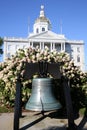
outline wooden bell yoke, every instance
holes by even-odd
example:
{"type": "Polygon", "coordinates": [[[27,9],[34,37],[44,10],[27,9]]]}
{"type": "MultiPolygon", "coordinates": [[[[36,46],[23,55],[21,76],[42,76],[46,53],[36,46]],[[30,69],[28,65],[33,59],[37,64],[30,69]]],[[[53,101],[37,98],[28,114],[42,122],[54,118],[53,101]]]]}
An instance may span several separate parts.
{"type": "MultiPolygon", "coordinates": [[[[72,103],[70,92],[69,80],[65,77],[61,75],[60,70],[60,64],[58,63],[50,63],[43,61],[36,63],[31,63],[23,62],[24,65],[25,63],[25,69],[24,78],[26,79],[30,79],[37,71],[41,78],[42,77],[47,77],[47,75],[48,73],[52,75],[54,79],[60,79],[62,80],[62,84],[64,91],[65,102],[67,111],[68,125],[69,130],[77,130],[77,128],[74,122],[74,117],[72,103]]],[[[19,119],[22,115],[21,100],[22,100],[21,95],[21,90],[22,86],[21,82],[20,73],[17,78],[16,87],[16,95],[15,100],[14,115],[14,128],[12,129],[17,130],[19,130],[19,119]]]]}

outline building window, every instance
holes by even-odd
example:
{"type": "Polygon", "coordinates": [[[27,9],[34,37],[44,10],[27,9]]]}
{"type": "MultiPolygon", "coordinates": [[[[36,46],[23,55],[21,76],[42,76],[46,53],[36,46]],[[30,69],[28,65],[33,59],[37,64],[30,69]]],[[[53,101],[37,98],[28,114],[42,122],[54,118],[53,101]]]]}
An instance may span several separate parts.
{"type": "Polygon", "coordinates": [[[44,43],[44,48],[48,47],[50,51],[50,43],[44,43]]]}
{"type": "Polygon", "coordinates": [[[45,31],[45,28],[43,26],[42,31],[45,31]]]}
{"type": "Polygon", "coordinates": [[[70,58],[73,59],[74,59],[73,55],[71,53],[70,58]]]}
{"type": "Polygon", "coordinates": [[[23,45],[23,49],[27,48],[26,47],[26,45],[23,45]]]}
{"type": "Polygon", "coordinates": [[[80,52],[80,47],[77,47],[77,52],[80,52]]]}
{"type": "Polygon", "coordinates": [[[40,43],[38,43],[34,42],[33,45],[34,48],[39,47],[40,47],[40,43]]]}
{"type": "Polygon", "coordinates": [[[16,50],[18,50],[20,48],[19,45],[16,45],[16,50]]]}
{"type": "Polygon", "coordinates": [[[80,62],[80,56],[77,56],[77,62],[80,62]]]}
{"type": "Polygon", "coordinates": [[[7,53],[7,57],[10,58],[11,56],[11,54],[9,53],[7,53]]]}
{"type": "Polygon", "coordinates": [[[37,33],[39,33],[39,29],[37,27],[36,32],[37,33]]]}
{"type": "Polygon", "coordinates": [[[11,49],[11,45],[8,45],[8,51],[12,50],[11,49]]]}
{"type": "Polygon", "coordinates": [[[55,47],[58,52],[62,51],[61,50],[61,44],[55,43],[55,47]]]}

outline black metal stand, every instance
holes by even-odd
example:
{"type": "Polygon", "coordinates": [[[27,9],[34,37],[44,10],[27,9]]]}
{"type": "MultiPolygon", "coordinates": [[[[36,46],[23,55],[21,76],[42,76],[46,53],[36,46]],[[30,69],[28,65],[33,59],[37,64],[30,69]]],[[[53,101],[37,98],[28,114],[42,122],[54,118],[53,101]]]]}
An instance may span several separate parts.
{"type": "MultiPolygon", "coordinates": [[[[60,76],[60,78],[62,79],[62,84],[63,86],[65,99],[67,112],[68,122],[68,129],[71,130],[77,130],[77,127],[74,122],[73,108],[72,103],[70,92],[70,88],[68,79],[64,77],[61,78],[60,76]]],[[[20,74],[17,79],[16,88],[16,94],[15,101],[14,116],[14,130],[19,130],[19,119],[22,115],[21,100],[21,92],[22,84],[21,86],[20,74]]],[[[45,68],[44,70],[44,65],[43,63],[40,63],[39,66],[40,66],[39,71],[40,73],[41,71],[41,75],[45,74],[43,75],[46,76],[48,71],[50,72],[49,73],[53,74],[54,77],[57,78],[61,75],[59,73],[59,68],[58,68],[59,64],[46,64],[45,63],[46,69],[45,68]],[[42,67],[41,65],[41,64],[43,65],[42,67]],[[42,68],[42,71],[41,69],[42,68]],[[58,69],[58,72],[57,70],[58,69]],[[48,68],[48,70],[47,69],[48,68]]],[[[29,67],[30,70],[28,70],[30,71],[26,70],[27,74],[24,75],[27,75],[27,79],[31,77],[28,77],[32,74],[35,74],[33,73],[38,72],[38,64],[30,64],[27,66],[27,70],[29,65],[30,69],[29,67]],[[35,69],[32,69],[33,68],[35,69]]]]}

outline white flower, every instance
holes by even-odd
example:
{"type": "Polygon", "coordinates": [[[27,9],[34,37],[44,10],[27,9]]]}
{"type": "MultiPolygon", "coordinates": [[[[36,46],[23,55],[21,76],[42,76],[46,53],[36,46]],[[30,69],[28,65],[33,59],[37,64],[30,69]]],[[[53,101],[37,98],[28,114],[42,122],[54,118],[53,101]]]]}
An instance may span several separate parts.
{"type": "Polygon", "coordinates": [[[32,55],[32,60],[35,60],[35,55],[32,55]]]}
{"type": "Polygon", "coordinates": [[[43,55],[44,54],[44,50],[41,50],[40,53],[40,55],[43,55]]]}
{"type": "Polygon", "coordinates": [[[49,49],[46,45],[45,48],[45,50],[49,51],[49,49]]]}
{"type": "Polygon", "coordinates": [[[43,59],[43,57],[39,57],[38,61],[44,60],[43,59]]]}
{"type": "Polygon", "coordinates": [[[32,60],[33,63],[36,63],[36,60],[32,60]]]}
{"type": "Polygon", "coordinates": [[[40,53],[37,53],[36,56],[36,58],[39,58],[40,57],[40,53]]]}
{"type": "Polygon", "coordinates": [[[29,63],[32,61],[28,58],[27,61],[29,63]]]}
{"type": "Polygon", "coordinates": [[[46,51],[44,51],[44,56],[47,56],[48,54],[48,52],[46,51]]]}
{"type": "Polygon", "coordinates": [[[20,66],[18,66],[15,68],[19,71],[20,70],[20,66]]]}
{"type": "Polygon", "coordinates": [[[36,50],[40,48],[39,47],[37,44],[36,49],[36,50]]]}
{"type": "Polygon", "coordinates": [[[10,77],[12,75],[13,77],[13,71],[11,69],[8,74],[10,77]]]}
{"type": "Polygon", "coordinates": [[[56,56],[57,55],[57,51],[55,51],[57,50],[53,51],[53,55],[56,56]]]}
{"type": "Polygon", "coordinates": [[[40,49],[38,45],[36,48],[37,53],[38,52],[40,52],[40,49]]]}
{"type": "Polygon", "coordinates": [[[0,73],[0,79],[2,79],[4,75],[3,73],[0,73]]]}
{"type": "Polygon", "coordinates": [[[47,58],[48,57],[44,56],[44,60],[47,60],[47,58]]]}
{"type": "Polygon", "coordinates": [[[71,77],[73,78],[75,76],[72,72],[71,77]]]}

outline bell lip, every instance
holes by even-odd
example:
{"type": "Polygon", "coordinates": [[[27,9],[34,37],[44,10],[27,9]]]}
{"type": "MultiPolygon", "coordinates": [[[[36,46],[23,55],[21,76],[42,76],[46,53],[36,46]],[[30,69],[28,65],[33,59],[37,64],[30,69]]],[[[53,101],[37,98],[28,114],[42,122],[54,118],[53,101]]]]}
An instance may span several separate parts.
{"type": "Polygon", "coordinates": [[[60,110],[61,108],[60,106],[60,108],[48,109],[43,110],[41,109],[35,108],[37,109],[24,108],[27,110],[40,112],[41,111],[47,112],[45,111],[51,111],[60,110]]]}
{"type": "Polygon", "coordinates": [[[27,110],[36,111],[49,111],[60,110],[62,107],[62,105],[59,105],[55,107],[50,108],[52,107],[48,108],[44,108],[44,109],[36,107],[38,108],[28,107],[30,106],[27,107],[26,105],[25,109],[27,110]]]}

